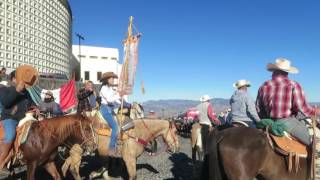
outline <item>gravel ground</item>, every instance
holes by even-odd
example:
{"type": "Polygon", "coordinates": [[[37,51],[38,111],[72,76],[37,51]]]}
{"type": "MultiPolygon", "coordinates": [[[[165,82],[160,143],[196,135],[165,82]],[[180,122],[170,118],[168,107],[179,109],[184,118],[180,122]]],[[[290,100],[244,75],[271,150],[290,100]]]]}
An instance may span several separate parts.
{"type": "MultiPolygon", "coordinates": [[[[190,139],[186,138],[180,137],[180,152],[175,154],[169,154],[165,152],[157,156],[149,156],[146,152],[138,159],[137,170],[137,175],[139,180],[159,180],[164,179],[169,180],[173,179],[182,180],[191,180],[193,176],[192,172],[193,172],[191,157],[190,139]]],[[[101,159],[97,158],[86,157],[84,160],[85,164],[83,168],[81,168],[81,175],[87,180],[89,175],[92,171],[96,171],[101,167],[103,163],[101,159]]],[[[112,180],[118,180],[125,179],[127,176],[126,169],[122,160],[114,159],[116,160],[112,160],[112,166],[109,174],[112,178],[112,180]]],[[[39,169],[37,172],[36,179],[39,180],[47,180],[51,179],[44,170],[39,169]]],[[[27,173],[23,172],[12,178],[13,179],[25,179],[26,174],[27,173]]],[[[70,175],[65,179],[72,179],[70,175]]],[[[99,180],[102,178],[97,178],[99,180]]]]}

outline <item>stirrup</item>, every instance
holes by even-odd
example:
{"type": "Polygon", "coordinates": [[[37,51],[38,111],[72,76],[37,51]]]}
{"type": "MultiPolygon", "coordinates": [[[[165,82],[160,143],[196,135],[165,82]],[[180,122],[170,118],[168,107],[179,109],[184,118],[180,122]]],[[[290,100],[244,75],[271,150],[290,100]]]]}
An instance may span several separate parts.
{"type": "Polygon", "coordinates": [[[135,125],[134,124],[133,120],[129,119],[130,120],[126,120],[123,124],[121,128],[121,131],[126,131],[132,128],[134,128],[135,125]]]}

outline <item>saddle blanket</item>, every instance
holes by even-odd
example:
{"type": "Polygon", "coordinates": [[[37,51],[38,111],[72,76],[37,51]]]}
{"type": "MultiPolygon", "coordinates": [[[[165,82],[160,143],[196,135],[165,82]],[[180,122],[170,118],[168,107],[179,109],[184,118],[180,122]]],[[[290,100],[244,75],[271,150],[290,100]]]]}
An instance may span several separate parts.
{"type": "MultiPolygon", "coordinates": [[[[105,128],[101,129],[96,129],[96,133],[99,135],[103,136],[107,136],[110,137],[112,132],[112,130],[110,129],[105,128]]],[[[127,134],[125,133],[120,133],[118,137],[119,140],[123,141],[128,139],[129,138],[127,134]]],[[[129,131],[130,133],[130,130],[129,131]]]]}

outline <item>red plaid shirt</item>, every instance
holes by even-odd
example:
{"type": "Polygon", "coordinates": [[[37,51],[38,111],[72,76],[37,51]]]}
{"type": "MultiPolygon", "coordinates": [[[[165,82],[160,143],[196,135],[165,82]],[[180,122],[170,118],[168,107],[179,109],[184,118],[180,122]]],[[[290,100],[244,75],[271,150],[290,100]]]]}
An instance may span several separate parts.
{"type": "Polygon", "coordinates": [[[257,111],[262,119],[263,118],[281,119],[291,117],[296,115],[300,112],[306,116],[309,117],[315,114],[316,109],[310,106],[307,102],[304,93],[300,84],[290,79],[286,76],[282,75],[274,75],[271,80],[267,81],[260,87],[256,103],[257,111]]]}

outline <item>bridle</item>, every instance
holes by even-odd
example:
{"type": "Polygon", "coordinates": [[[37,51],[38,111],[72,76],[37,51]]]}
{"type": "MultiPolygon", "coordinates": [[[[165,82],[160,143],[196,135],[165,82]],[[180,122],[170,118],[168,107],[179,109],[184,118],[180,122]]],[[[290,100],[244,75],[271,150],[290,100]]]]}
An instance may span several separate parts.
{"type": "MultiPolygon", "coordinates": [[[[168,132],[167,132],[165,137],[163,137],[165,142],[166,146],[164,146],[164,148],[157,153],[152,155],[155,156],[161,154],[163,152],[168,151],[170,147],[174,147],[177,142],[177,140],[173,132],[172,131],[173,127],[171,122],[169,122],[169,127],[168,132]],[[167,141],[169,134],[173,140],[173,143],[170,143],[167,141]]],[[[145,128],[146,128],[150,135],[146,140],[139,138],[140,137],[131,136],[129,133],[125,132],[128,137],[135,140],[136,142],[144,147],[148,146],[149,141],[156,138],[156,135],[153,133],[152,133],[150,129],[147,125],[143,119],[141,119],[142,122],[145,128]]]]}
{"type": "Polygon", "coordinates": [[[97,147],[97,138],[93,128],[92,124],[91,122],[89,126],[90,128],[90,133],[89,137],[87,137],[83,129],[82,120],[83,119],[81,119],[79,124],[80,128],[81,135],[83,140],[82,144],[80,146],[82,147],[88,142],[92,140],[93,140],[94,145],[95,145],[94,149],[98,148],[97,147]]]}

